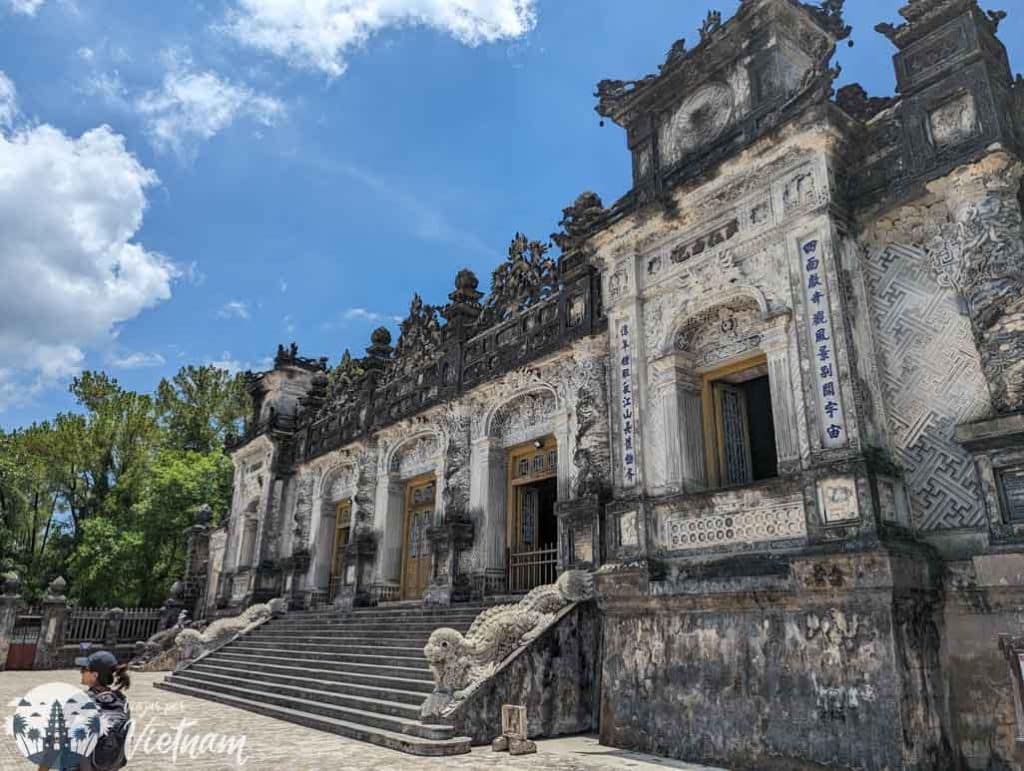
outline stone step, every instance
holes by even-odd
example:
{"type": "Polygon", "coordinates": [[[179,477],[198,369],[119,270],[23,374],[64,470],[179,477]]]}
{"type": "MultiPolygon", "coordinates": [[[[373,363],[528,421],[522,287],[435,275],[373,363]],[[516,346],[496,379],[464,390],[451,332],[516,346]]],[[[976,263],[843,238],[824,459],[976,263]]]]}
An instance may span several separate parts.
{"type": "Polygon", "coordinates": [[[429,739],[451,739],[455,731],[451,726],[422,724],[416,717],[402,717],[389,715],[374,711],[324,702],[320,694],[314,699],[280,693],[278,689],[251,682],[234,684],[190,677],[187,671],[173,674],[165,681],[169,684],[179,684],[213,693],[218,693],[301,711],[378,729],[429,739]]]}
{"type": "Polygon", "coordinates": [[[438,740],[411,736],[404,733],[372,728],[362,724],[311,713],[299,709],[266,703],[257,698],[246,698],[165,681],[156,683],[156,687],[202,699],[215,701],[264,715],[386,747],[411,754],[422,756],[452,756],[470,752],[471,740],[467,737],[455,737],[438,740]]]}
{"type": "MultiPolygon", "coordinates": [[[[433,691],[434,683],[428,672],[419,672],[423,676],[418,678],[359,672],[343,668],[329,669],[330,664],[318,664],[314,667],[300,666],[276,660],[256,664],[262,672],[288,677],[308,677],[358,686],[377,688],[390,688],[408,692],[416,692],[422,696],[433,691]]],[[[212,656],[193,665],[196,669],[206,667],[224,667],[248,672],[252,670],[253,662],[252,658],[219,655],[216,659],[212,656]]]]}
{"type": "Polygon", "coordinates": [[[190,669],[175,675],[172,679],[196,683],[198,687],[216,688],[220,686],[270,691],[277,695],[310,700],[320,703],[370,712],[392,717],[399,717],[417,721],[424,698],[420,698],[413,703],[392,698],[392,694],[387,693],[382,696],[369,696],[357,693],[335,683],[318,683],[314,681],[283,683],[268,678],[261,672],[224,673],[190,669]]]}
{"type": "Polygon", "coordinates": [[[286,631],[273,631],[258,629],[249,635],[249,639],[272,640],[282,640],[306,642],[329,642],[348,645],[379,645],[405,647],[416,647],[422,650],[429,639],[429,635],[413,635],[401,636],[397,633],[390,633],[385,637],[358,635],[339,631],[335,633],[300,634],[286,631]]]}
{"type": "Polygon", "coordinates": [[[337,625],[312,625],[308,626],[267,624],[267,628],[282,630],[282,629],[298,631],[308,629],[331,629],[335,628],[361,632],[377,636],[383,633],[395,631],[422,633],[428,635],[437,629],[445,627],[454,628],[460,631],[465,631],[469,629],[471,623],[457,624],[449,624],[445,623],[431,624],[404,622],[397,622],[392,624],[374,623],[351,622],[337,625]]]}
{"type": "MultiPolygon", "coordinates": [[[[307,659],[314,662],[316,667],[363,674],[400,677],[433,681],[433,674],[426,665],[418,666],[407,666],[339,661],[335,659],[327,659],[313,655],[307,659]]],[[[213,654],[203,661],[230,659],[244,659],[247,665],[260,666],[288,661],[299,663],[308,658],[291,655],[286,650],[266,651],[258,649],[247,651],[229,646],[213,654]]]]}
{"type": "MultiPolygon", "coordinates": [[[[365,653],[353,652],[350,646],[325,644],[306,644],[293,642],[287,644],[287,655],[291,657],[316,658],[327,657],[335,661],[347,661],[369,663],[384,663],[384,661],[395,663],[405,666],[415,666],[421,663],[426,666],[422,649],[418,648],[409,649],[400,654],[392,654],[390,650],[369,648],[365,653]]],[[[282,642],[243,638],[231,644],[233,649],[256,650],[267,650],[282,651],[282,642]]]]}
{"type": "Polygon", "coordinates": [[[397,644],[387,644],[381,641],[376,644],[352,645],[347,641],[329,637],[308,638],[287,640],[288,638],[270,638],[253,636],[239,642],[248,645],[263,647],[280,647],[285,644],[293,650],[318,651],[329,653],[364,655],[380,655],[385,650],[389,656],[416,658],[423,655],[424,645],[408,645],[406,641],[401,641],[397,644]]]}
{"type": "Polygon", "coordinates": [[[250,678],[274,685],[319,689],[385,701],[392,701],[421,706],[429,692],[422,689],[416,690],[404,690],[401,681],[369,684],[354,682],[340,674],[315,670],[297,669],[291,673],[274,671],[264,667],[257,672],[244,668],[201,662],[185,671],[187,673],[196,672],[206,674],[240,678],[250,678]]]}

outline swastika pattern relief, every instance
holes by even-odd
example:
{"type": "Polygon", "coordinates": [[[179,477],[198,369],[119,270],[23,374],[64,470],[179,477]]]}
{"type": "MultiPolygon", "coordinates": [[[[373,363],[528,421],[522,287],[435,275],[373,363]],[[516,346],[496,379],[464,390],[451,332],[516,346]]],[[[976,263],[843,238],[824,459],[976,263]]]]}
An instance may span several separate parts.
{"type": "Polygon", "coordinates": [[[988,416],[991,402],[972,335],[970,323],[953,291],[941,288],[931,274],[925,249],[914,246],[890,245],[882,250],[870,250],[865,263],[886,413],[896,456],[906,475],[907,487],[911,496],[915,526],[926,531],[982,526],[985,514],[975,468],[971,456],[953,439],[956,425],[988,416]]]}

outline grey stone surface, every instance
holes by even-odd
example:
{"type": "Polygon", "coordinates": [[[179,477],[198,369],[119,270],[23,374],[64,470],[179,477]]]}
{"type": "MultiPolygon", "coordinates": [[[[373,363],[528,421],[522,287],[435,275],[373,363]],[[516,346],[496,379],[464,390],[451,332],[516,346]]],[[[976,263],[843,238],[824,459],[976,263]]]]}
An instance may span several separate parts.
{"type": "Polygon", "coordinates": [[[508,704],[525,705],[527,715],[527,736],[548,738],[592,731],[597,729],[597,664],[600,623],[595,602],[586,602],[576,606],[556,624],[546,630],[469,694],[446,719],[451,721],[460,735],[470,736],[476,744],[488,744],[502,725],[502,706],[508,704]]]}

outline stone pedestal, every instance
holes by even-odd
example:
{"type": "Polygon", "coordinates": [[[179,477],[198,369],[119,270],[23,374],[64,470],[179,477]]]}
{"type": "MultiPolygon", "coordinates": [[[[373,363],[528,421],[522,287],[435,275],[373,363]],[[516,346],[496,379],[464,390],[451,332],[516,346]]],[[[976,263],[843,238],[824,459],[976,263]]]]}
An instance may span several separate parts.
{"type": "Polygon", "coordinates": [[[454,602],[469,600],[472,590],[468,575],[463,575],[459,566],[459,556],[462,551],[471,548],[473,543],[474,525],[471,520],[460,518],[453,518],[429,529],[427,534],[432,546],[434,555],[434,573],[424,599],[426,605],[446,606],[454,602]]]}
{"type": "Polygon", "coordinates": [[[16,574],[10,573],[5,578],[3,588],[3,594],[0,594],[0,671],[5,670],[8,652],[17,618],[20,602],[18,591],[20,587],[20,582],[16,574]]]}
{"type": "Polygon", "coordinates": [[[52,669],[59,660],[59,650],[64,641],[64,633],[65,621],[68,610],[67,600],[64,594],[67,586],[63,578],[58,577],[48,586],[47,594],[43,602],[40,635],[37,645],[33,666],[34,670],[52,669]]]}

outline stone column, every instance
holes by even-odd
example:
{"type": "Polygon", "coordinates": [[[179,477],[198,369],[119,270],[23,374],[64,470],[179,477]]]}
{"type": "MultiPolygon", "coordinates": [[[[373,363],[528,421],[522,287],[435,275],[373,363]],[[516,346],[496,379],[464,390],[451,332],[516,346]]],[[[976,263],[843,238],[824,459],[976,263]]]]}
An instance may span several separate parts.
{"type": "Polygon", "coordinates": [[[64,640],[65,621],[68,610],[67,600],[64,594],[68,586],[62,577],[57,577],[49,586],[43,602],[40,635],[37,645],[33,666],[34,670],[52,669],[59,664],[59,652],[64,640]]]}
{"type": "Polygon", "coordinates": [[[644,456],[652,461],[648,480],[654,492],[693,492],[707,488],[707,475],[704,443],[701,381],[694,373],[692,362],[681,353],[661,358],[653,364],[655,381],[652,385],[656,403],[660,405],[659,412],[655,414],[656,423],[649,439],[650,446],[644,456]],[[663,459],[660,465],[655,465],[659,457],[663,459]]]}
{"type": "Polygon", "coordinates": [[[798,416],[794,405],[792,381],[790,371],[788,319],[782,319],[763,336],[762,347],[767,356],[777,455],[780,473],[799,470],[800,454],[798,423],[798,416]]]}
{"type": "Polygon", "coordinates": [[[479,526],[476,534],[477,542],[477,569],[485,573],[489,571],[504,571],[505,566],[507,539],[507,467],[507,452],[490,437],[483,437],[472,442],[471,454],[470,509],[480,516],[479,526]]]}
{"type": "Polygon", "coordinates": [[[0,596],[0,672],[4,671],[20,604],[20,597],[18,593],[20,586],[20,581],[16,573],[9,573],[4,576],[3,592],[0,596]]]}
{"type": "Polygon", "coordinates": [[[1019,161],[1004,152],[995,152],[976,164],[961,168],[929,188],[945,197],[953,222],[942,225],[927,247],[931,265],[941,285],[954,289],[963,300],[969,315],[994,407],[1000,414],[1024,410],[1024,235],[1019,194],[1024,167],[1019,161]]]}

